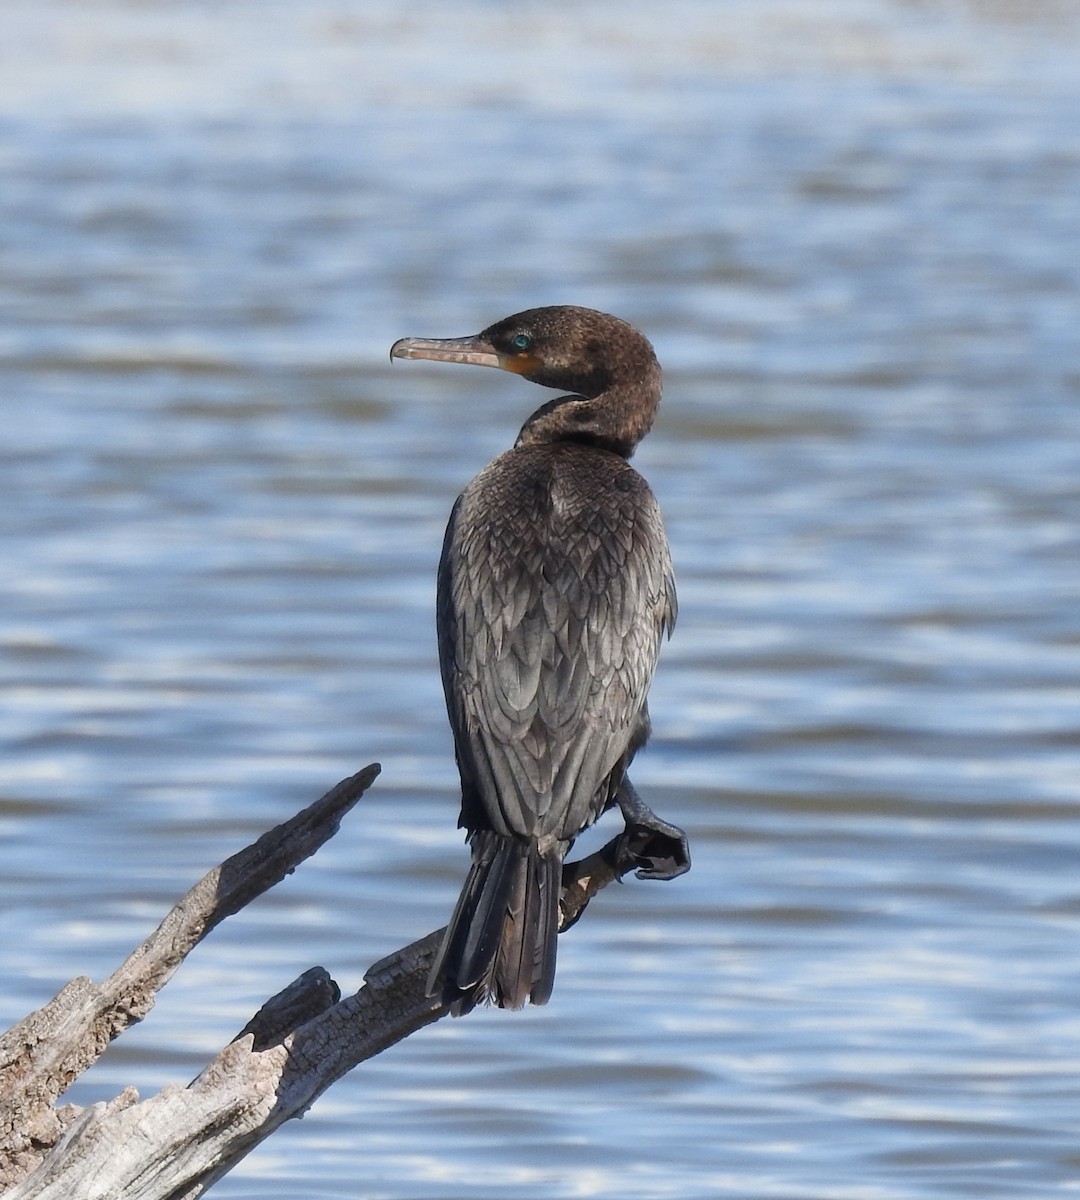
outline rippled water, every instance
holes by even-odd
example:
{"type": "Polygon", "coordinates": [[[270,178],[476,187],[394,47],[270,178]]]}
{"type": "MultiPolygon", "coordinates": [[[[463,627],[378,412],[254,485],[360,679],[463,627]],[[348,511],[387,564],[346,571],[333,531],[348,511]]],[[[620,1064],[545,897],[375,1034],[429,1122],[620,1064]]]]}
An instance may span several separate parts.
{"type": "Polygon", "coordinates": [[[270,993],[316,962],[353,988],[371,961],[445,921],[464,868],[431,621],[441,527],[458,488],[510,439],[541,393],[504,375],[386,362],[394,337],[466,333],[518,308],[563,300],[613,310],[647,329],[667,370],[663,417],[638,457],[665,510],[680,580],[681,617],[652,694],[656,738],[634,769],[641,791],[693,836],[695,870],[675,883],[609,889],[562,945],[556,994],[547,1009],[443,1022],[355,1072],[218,1186],[221,1197],[761,1197],[769,1200],[1053,1195],[1080,1187],[1077,934],[1080,930],[1080,346],[1080,90],[1077,6],[887,0],[540,4],[62,4],[52,0],[0,13],[0,849],[3,853],[0,1024],[6,1026],[81,972],[103,978],[201,872],[368,760],[384,763],[382,780],[328,848],[197,950],[150,1015],[72,1093],[77,1102],[188,1079],[270,993]]]}

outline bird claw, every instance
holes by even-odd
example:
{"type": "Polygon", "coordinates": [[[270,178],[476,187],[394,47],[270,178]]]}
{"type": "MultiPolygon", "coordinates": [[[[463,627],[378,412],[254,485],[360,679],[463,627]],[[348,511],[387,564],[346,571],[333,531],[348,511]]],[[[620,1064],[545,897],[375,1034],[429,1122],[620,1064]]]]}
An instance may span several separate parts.
{"type": "Polygon", "coordinates": [[[690,869],[691,861],[687,836],[682,829],[659,818],[642,800],[628,778],[624,778],[615,797],[622,812],[626,826],[619,842],[617,857],[623,874],[635,868],[637,878],[669,880],[684,874],[690,869]]]}
{"type": "Polygon", "coordinates": [[[691,865],[688,840],[684,831],[650,814],[651,819],[646,823],[638,822],[628,823],[620,839],[617,855],[619,864],[627,872],[635,868],[636,877],[640,879],[671,880],[687,872],[691,865]]]}

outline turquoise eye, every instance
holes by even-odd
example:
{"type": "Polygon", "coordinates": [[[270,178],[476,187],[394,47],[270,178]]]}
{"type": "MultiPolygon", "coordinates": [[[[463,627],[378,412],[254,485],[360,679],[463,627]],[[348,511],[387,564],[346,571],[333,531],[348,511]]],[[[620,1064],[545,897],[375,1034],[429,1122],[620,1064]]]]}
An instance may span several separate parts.
{"type": "Polygon", "coordinates": [[[512,344],[516,349],[524,351],[530,347],[532,341],[531,337],[524,332],[515,336],[512,341],[512,344]]]}

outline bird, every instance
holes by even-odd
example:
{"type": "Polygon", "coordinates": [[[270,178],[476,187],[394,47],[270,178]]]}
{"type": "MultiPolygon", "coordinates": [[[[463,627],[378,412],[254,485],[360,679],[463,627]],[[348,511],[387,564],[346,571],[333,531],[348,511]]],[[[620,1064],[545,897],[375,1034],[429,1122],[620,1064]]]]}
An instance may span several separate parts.
{"type": "Polygon", "coordinates": [[[524,422],[513,447],[487,464],[458,497],[448,522],[437,577],[436,622],[440,669],[461,784],[460,821],[471,849],[471,866],[427,980],[428,995],[441,995],[458,1016],[485,1002],[509,1009],[548,1003],[554,982],[563,858],[578,835],[617,802],[629,819],[648,812],[626,779],[627,767],[651,733],[647,699],[663,638],[675,627],[677,601],[671,558],[658,503],[645,480],[628,461],[653,424],[662,392],[661,370],[651,343],[633,325],[611,315],[576,305],[525,309],[465,338],[401,338],[391,347],[391,359],[425,359],[499,368],[564,393],[540,405],[524,422]]]}

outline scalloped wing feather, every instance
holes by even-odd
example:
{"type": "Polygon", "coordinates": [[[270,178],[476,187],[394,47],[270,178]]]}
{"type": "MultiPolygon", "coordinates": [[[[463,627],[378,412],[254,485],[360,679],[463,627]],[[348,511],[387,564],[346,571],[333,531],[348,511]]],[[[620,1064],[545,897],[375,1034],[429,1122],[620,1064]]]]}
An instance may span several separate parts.
{"type": "Polygon", "coordinates": [[[569,841],[597,816],[608,800],[604,785],[639,730],[662,636],[674,625],[676,605],[669,553],[658,507],[645,481],[620,456],[566,443],[518,447],[497,458],[465,489],[450,518],[439,575],[438,623],[442,674],[465,790],[473,787],[482,812],[472,812],[466,797],[462,821],[471,828],[488,827],[501,833],[569,841]]]}

